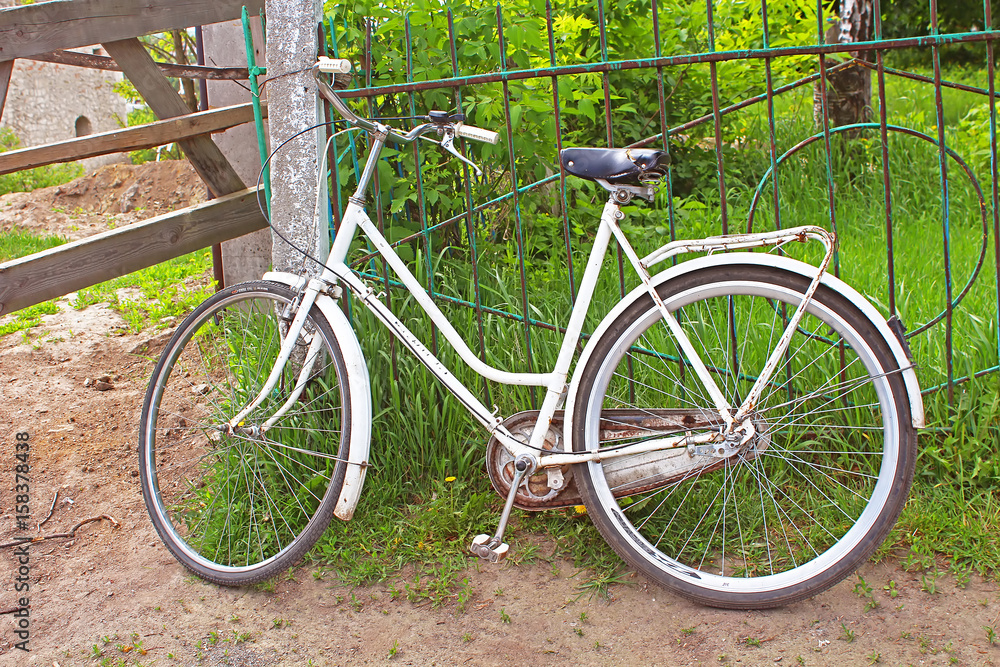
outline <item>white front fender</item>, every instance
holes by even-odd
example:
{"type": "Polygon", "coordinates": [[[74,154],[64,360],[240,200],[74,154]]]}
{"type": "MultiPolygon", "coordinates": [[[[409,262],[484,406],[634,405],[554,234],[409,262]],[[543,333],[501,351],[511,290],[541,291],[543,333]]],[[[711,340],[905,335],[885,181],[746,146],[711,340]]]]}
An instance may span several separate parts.
{"type": "MultiPolygon", "coordinates": [[[[315,304],[327,319],[342,353],[346,367],[348,389],[350,397],[350,421],[343,426],[348,432],[349,446],[344,484],[334,512],[337,517],[346,521],[352,518],[362,490],[368,462],[371,436],[372,410],[369,374],[363,353],[356,335],[346,317],[334,299],[324,294],[319,294],[315,304]]],[[[263,275],[263,280],[277,282],[298,290],[304,283],[304,278],[293,274],[278,272],[270,272],[263,275]]]]}
{"type": "MultiPolygon", "coordinates": [[[[916,428],[924,427],[924,412],[921,394],[913,365],[883,316],[862,296],[854,289],[830,273],[826,273],[821,282],[847,298],[870,320],[888,344],[900,368],[910,404],[912,425],[916,428]]],[[[669,268],[653,277],[652,282],[655,287],[689,272],[716,266],[730,267],[740,264],[759,266],[771,266],[812,279],[816,275],[817,267],[783,256],[759,253],[728,253],[710,255],[690,260],[669,268]]],[[[589,340],[575,368],[565,405],[564,435],[565,451],[572,451],[572,435],[573,413],[582,373],[598,340],[625,309],[648,293],[644,285],[640,285],[627,294],[601,322],[589,340]]]]}

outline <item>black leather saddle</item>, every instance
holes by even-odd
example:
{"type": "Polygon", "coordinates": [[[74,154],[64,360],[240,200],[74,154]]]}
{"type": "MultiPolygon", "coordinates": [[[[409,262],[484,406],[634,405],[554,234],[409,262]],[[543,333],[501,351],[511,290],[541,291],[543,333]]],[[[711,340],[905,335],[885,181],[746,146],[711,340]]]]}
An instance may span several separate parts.
{"type": "Polygon", "coordinates": [[[640,185],[646,182],[662,178],[666,173],[669,162],[667,154],[662,151],[647,149],[565,148],[560,153],[561,164],[567,173],[590,180],[602,179],[612,184],[631,185],[640,185]]]}

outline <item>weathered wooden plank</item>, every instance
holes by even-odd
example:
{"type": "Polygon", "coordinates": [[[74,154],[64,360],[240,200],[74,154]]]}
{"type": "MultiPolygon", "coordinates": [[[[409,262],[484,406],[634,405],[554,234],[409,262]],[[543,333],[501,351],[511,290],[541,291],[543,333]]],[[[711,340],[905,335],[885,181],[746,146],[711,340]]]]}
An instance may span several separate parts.
{"type": "Polygon", "coordinates": [[[257,205],[256,188],[228,195],[211,201],[106,232],[32,255],[0,264],[0,313],[4,314],[78,290],[265,227],[266,223],[257,205]]]}
{"type": "Polygon", "coordinates": [[[7,61],[5,62],[0,62],[0,119],[2,119],[5,101],[13,67],[13,61],[7,61]]]}
{"type": "Polygon", "coordinates": [[[74,161],[80,159],[159,146],[205,134],[220,131],[254,121],[251,103],[220,108],[138,126],[100,133],[44,145],[0,153],[0,175],[53,163],[74,161]]]}
{"type": "MultiPolygon", "coordinates": [[[[157,116],[162,119],[188,114],[190,111],[180,96],[163,76],[145,49],[137,39],[132,39],[103,43],[104,47],[120,66],[129,80],[143,97],[157,116]]],[[[214,195],[219,196],[245,189],[243,182],[210,137],[200,136],[178,142],[191,163],[214,195]]]]}
{"type": "Polygon", "coordinates": [[[254,15],[263,8],[263,0],[56,0],[0,10],[0,61],[38,55],[60,49],[66,49],[135,37],[155,32],[160,32],[236,19],[240,17],[243,5],[254,15]]]}
{"type": "Polygon", "coordinates": [[[132,38],[124,40],[101,43],[119,65],[127,78],[135,87],[159,118],[163,119],[191,113],[190,109],[170,83],[162,74],[149,54],[138,39],[132,38]]]}
{"type": "MultiPolygon", "coordinates": [[[[157,66],[165,76],[181,78],[222,80],[247,80],[249,75],[247,68],[233,67],[214,67],[194,65],[182,65],[158,62],[157,66]]],[[[108,71],[121,71],[120,66],[110,57],[72,51],[59,50],[51,52],[28,57],[26,59],[108,71]]]]}

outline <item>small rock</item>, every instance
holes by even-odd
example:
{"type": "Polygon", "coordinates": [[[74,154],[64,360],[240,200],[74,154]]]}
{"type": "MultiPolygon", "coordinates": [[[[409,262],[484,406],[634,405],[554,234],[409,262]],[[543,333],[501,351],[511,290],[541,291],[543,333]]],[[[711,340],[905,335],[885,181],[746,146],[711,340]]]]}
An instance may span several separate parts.
{"type": "Polygon", "coordinates": [[[84,387],[90,387],[94,382],[94,380],[88,377],[84,379],[84,387]]]}
{"type": "Polygon", "coordinates": [[[112,377],[109,373],[105,373],[103,374],[97,378],[97,381],[107,383],[112,381],[112,377]]]}
{"type": "Polygon", "coordinates": [[[192,387],[191,392],[197,395],[204,395],[208,393],[211,389],[210,385],[206,384],[200,384],[192,387]]]}
{"type": "Polygon", "coordinates": [[[120,201],[120,209],[121,213],[128,213],[136,208],[136,201],[139,191],[139,183],[135,183],[122,194],[120,201]]]}
{"type": "Polygon", "coordinates": [[[133,477],[138,477],[139,473],[137,470],[132,470],[130,474],[133,477]]]}
{"type": "Polygon", "coordinates": [[[94,388],[99,391],[106,391],[114,389],[114,385],[109,382],[99,380],[94,383],[94,388]]]}

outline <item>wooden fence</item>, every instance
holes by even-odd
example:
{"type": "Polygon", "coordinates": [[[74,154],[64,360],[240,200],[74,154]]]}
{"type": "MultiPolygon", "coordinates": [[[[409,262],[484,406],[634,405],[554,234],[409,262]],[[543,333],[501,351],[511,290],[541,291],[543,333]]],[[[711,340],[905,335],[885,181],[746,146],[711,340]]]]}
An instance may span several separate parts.
{"type": "Polygon", "coordinates": [[[264,0],[59,0],[0,10],[0,114],[1,118],[15,58],[21,58],[123,72],[160,120],[153,123],[0,154],[0,174],[45,165],[177,142],[212,194],[215,200],[0,264],[0,315],[263,228],[267,224],[257,207],[256,190],[245,185],[209,135],[253,120],[249,104],[192,113],[165,77],[246,79],[246,69],[167,65],[154,62],[137,38],[143,35],[238,19],[245,4],[254,14],[262,8],[264,0]],[[65,50],[100,43],[111,58],[65,50]]]}

